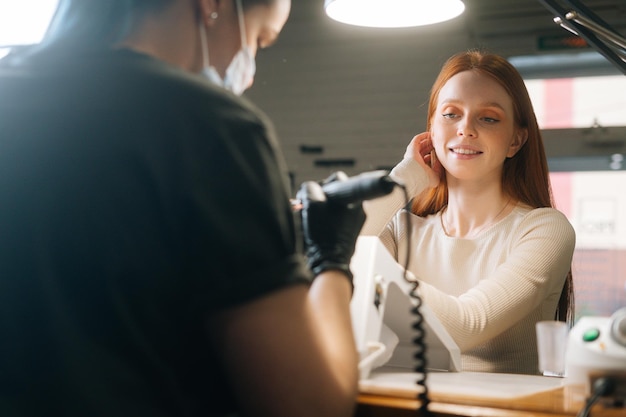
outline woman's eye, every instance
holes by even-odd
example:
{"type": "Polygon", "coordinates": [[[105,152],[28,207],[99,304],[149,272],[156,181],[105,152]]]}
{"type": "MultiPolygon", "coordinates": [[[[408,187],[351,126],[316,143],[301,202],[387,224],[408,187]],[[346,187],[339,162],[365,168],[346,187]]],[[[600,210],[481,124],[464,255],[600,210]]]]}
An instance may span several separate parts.
{"type": "Polygon", "coordinates": [[[483,120],[488,123],[495,123],[499,122],[499,120],[495,118],[488,117],[484,117],[483,120]]]}
{"type": "Polygon", "coordinates": [[[450,119],[454,118],[456,115],[453,113],[445,113],[441,115],[443,116],[442,117],[450,119]]]}

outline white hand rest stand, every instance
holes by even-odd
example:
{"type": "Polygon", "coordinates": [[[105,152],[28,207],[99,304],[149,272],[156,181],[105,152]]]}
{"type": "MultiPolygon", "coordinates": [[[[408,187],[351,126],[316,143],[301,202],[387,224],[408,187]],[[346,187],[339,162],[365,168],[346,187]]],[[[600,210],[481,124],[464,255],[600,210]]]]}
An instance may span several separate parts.
{"type": "MultiPolygon", "coordinates": [[[[409,296],[412,285],[405,281],[403,269],[375,236],[360,236],[357,241],[355,253],[351,262],[351,269],[354,275],[354,292],[350,307],[356,343],[361,359],[359,366],[361,379],[366,379],[373,368],[383,365],[413,370],[417,361],[413,355],[418,350],[413,341],[418,332],[412,328],[417,318],[410,312],[416,301],[409,296]]],[[[427,369],[441,371],[461,371],[460,350],[436,316],[424,303],[419,310],[424,318],[423,326],[425,334],[427,369]]]]}

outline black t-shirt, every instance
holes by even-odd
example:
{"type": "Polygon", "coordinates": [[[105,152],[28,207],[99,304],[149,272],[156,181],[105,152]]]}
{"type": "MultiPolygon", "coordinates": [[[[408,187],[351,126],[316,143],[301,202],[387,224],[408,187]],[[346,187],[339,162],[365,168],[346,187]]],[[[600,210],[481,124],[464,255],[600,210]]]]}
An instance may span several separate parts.
{"type": "Polygon", "coordinates": [[[269,121],[249,103],[209,85],[207,81],[144,55],[125,50],[68,52],[60,50],[0,60],[0,416],[75,416],[221,416],[233,411],[233,402],[219,365],[211,353],[205,318],[214,312],[242,303],[294,283],[308,282],[311,278],[297,247],[297,230],[290,207],[287,173],[269,121]]]}

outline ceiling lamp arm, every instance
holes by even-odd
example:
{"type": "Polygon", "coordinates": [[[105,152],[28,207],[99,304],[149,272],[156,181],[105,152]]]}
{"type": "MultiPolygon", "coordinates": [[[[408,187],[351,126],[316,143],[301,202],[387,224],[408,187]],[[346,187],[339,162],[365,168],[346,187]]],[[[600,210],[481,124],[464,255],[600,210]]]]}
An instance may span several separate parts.
{"type": "Polygon", "coordinates": [[[554,21],[566,29],[581,37],[621,71],[626,76],[626,62],[624,57],[626,57],[626,40],[617,32],[610,27],[607,23],[577,0],[563,0],[569,9],[565,9],[554,0],[539,0],[551,13],[555,15],[554,21]]]}

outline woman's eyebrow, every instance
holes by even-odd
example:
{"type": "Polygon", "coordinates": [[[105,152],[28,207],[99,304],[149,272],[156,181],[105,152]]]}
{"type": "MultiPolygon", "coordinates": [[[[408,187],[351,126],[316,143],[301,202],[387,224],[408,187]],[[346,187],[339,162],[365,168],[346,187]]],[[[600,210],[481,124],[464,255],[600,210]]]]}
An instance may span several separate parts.
{"type": "MultiPolygon", "coordinates": [[[[490,102],[482,102],[478,104],[482,107],[494,107],[503,110],[507,110],[498,102],[488,101],[490,102]]],[[[445,99],[441,101],[440,106],[442,105],[455,104],[460,104],[464,103],[464,101],[459,99],[453,98],[448,98],[450,99],[445,99]]]]}

